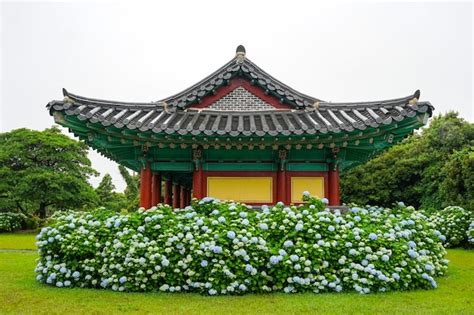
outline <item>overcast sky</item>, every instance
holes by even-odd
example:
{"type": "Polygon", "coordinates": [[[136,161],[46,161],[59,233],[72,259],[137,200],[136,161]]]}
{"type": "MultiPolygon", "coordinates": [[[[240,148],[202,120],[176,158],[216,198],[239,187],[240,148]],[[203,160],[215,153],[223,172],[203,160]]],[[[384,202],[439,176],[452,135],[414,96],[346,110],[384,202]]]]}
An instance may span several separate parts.
{"type": "MultiPolygon", "coordinates": [[[[69,3],[49,2],[19,3],[1,2],[1,49],[0,132],[22,127],[40,130],[51,126],[53,121],[45,107],[50,100],[62,98],[61,87],[73,93],[94,98],[130,101],[155,101],[179,92],[206,76],[234,57],[236,45],[244,44],[248,58],[278,79],[300,91],[326,101],[358,101],[388,99],[410,95],[417,89],[421,89],[421,100],[432,102],[438,114],[451,110],[457,111],[467,120],[474,122],[472,44],[472,22],[473,8],[471,3],[368,3],[320,5],[295,1],[165,1],[153,4],[132,1],[119,3],[69,3]]],[[[118,190],[125,188],[114,163],[91,151],[90,157],[94,167],[102,174],[111,173],[118,190]]],[[[95,186],[100,178],[91,180],[95,186]]]]}

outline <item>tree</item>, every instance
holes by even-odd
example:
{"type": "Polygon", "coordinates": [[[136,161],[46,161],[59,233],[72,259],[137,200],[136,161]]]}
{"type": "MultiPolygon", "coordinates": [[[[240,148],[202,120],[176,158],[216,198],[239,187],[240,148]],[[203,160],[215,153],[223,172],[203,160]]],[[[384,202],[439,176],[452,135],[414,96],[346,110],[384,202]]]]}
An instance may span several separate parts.
{"type": "Polygon", "coordinates": [[[126,187],[124,192],[126,196],[130,198],[130,199],[134,199],[138,196],[139,190],[140,176],[138,175],[131,175],[125,166],[121,165],[118,166],[119,170],[119,171],[127,186],[126,187]]]}
{"type": "Polygon", "coordinates": [[[99,205],[106,208],[106,209],[118,212],[124,210],[128,210],[130,207],[131,202],[130,202],[125,194],[121,193],[115,192],[115,186],[112,181],[112,177],[108,174],[105,174],[95,191],[98,197],[99,201],[99,205]]]}
{"type": "Polygon", "coordinates": [[[62,134],[58,128],[54,127],[43,131],[36,131],[23,128],[0,134],[0,176],[2,180],[0,186],[0,196],[7,201],[3,203],[13,205],[24,212],[34,212],[42,218],[46,218],[46,211],[48,207],[59,209],[77,209],[97,203],[97,197],[92,187],[88,182],[88,178],[98,173],[92,168],[87,155],[88,148],[86,144],[72,139],[62,134]]]}
{"type": "Polygon", "coordinates": [[[361,204],[375,204],[385,206],[389,206],[395,202],[402,201],[415,207],[438,208],[453,205],[472,207],[472,197],[474,193],[472,184],[474,175],[468,158],[469,154],[465,150],[474,144],[474,125],[458,117],[457,113],[450,112],[443,116],[435,117],[428,128],[424,129],[421,134],[413,135],[364,164],[344,173],[341,178],[341,184],[342,198],[344,202],[353,202],[361,204]],[[459,154],[464,158],[454,158],[459,154]],[[459,176],[455,179],[451,177],[459,176]],[[455,153],[459,151],[463,153],[455,153]]]}
{"type": "Polygon", "coordinates": [[[101,204],[107,203],[113,201],[114,197],[114,194],[115,186],[112,181],[112,178],[109,173],[105,174],[98,186],[95,190],[100,203],[101,204]]]}
{"type": "Polygon", "coordinates": [[[139,206],[139,192],[140,178],[139,174],[135,175],[130,174],[128,170],[122,165],[118,166],[120,173],[127,185],[124,191],[125,196],[129,203],[126,209],[129,211],[137,210],[139,206]]]}
{"type": "Polygon", "coordinates": [[[454,153],[443,168],[443,174],[445,179],[440,186],[440,195],[446,206],[451,204],[460,206],[466,209],[474,210],[474,146],[468,146],[461,150],[454,153]]]}

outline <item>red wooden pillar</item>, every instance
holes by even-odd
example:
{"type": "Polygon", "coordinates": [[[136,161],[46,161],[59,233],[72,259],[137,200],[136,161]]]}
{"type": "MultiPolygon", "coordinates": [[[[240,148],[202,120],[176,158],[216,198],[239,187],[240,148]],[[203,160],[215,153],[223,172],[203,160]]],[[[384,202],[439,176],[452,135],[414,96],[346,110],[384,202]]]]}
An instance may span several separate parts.
{"type": "Polygon", "coordinates": [[[331,166],[328,172],[328,188],[329,192],[328,193],[329,205],[332,206],[339,206],[340,204],[339,182],[339,171],[337,163],[336,165],[331,166]]]}
{"type": "Polygon", "coordinates": [[[193,188],[192,186],[193,192],[193,197],[196,198],[200,199],[204,197],[205,192],[203,190],[203,172],[201,168],[197,169],[199,170],[194,170],[193,175],[193,188]]]}
{"type": "Polygon", "coordinates": [[[187,189],[186,191],[186,195],[187,205],[190,205],[191,203],[192,198],[191,193],[191,189],[187,189]]]}
{"type": "Polygon", "coordinates": [[[179,197],[180,203],[180,208],[182,209],[187,205],[186,200],[186,188],[182,185],[180,185],[180,199],[179,197]]]}
{"type": "Polygon", "coordinates": [[[140,207],[144,207],[145,209],[149,209],[151,206],[151,190],[152,174],[151,170],[150,163],[148,163],[141,169],[140,184],[140,207]]]}
{"type": "Polygon", "coordinates": [[[184,189],[184,206],[188,206],[189,204],[189,189],[185,188],[184,189]]]}
{"type": "Polygon", "coordinates": [[[288,204],[287,197],[287,177],[286,170],[278,170],[277,173],[277,199],[275,203],[280,201],[284,203],[284,204],[288,204]]]}
{"type": "Polygon", "coordinates": [[[152,206],[156,206],[158,204],[162,202],[161,199],[161,174],[159,173],[154,173],[152,179],[152,185],[151,190],[152,188],[151,197],[151,202],[152,206]]]}
{"type": "Polygon", "coordinates": [[[173,200],[172,204],[173,208],[179,208],[180,204],[180,185],[175,183],[173,185],[173,200]]]}
{"type": "Polygon", "coordinates": [[[164,203],[170,205],[171,207],[172,203],[172,183],[170,179],[167,179],[165,182],[165,188],[164,199],[164,203]]]}

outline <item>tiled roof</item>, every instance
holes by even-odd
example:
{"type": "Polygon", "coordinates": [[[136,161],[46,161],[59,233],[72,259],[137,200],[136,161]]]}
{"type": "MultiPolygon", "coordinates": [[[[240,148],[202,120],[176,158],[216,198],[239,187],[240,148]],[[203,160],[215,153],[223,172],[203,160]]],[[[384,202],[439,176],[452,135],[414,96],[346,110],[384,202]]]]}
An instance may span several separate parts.
{"type": "MultiPolygon", "coordinates": [[[[306,134],[347,132],[369,128],[374,128],[427,112],[431,115],[433,108],[429,102],[418,102],[420,95],[419,90],[410,96],[390,100],[370,102],[340,103],[325,102],[298,92],[278,81],[249,61],[241,50],[231,61],[214,73],[185,91],[158,102],[142,103],[119,102],[94,99],[80,96],[64,91],[64,100],[50,102],[47,106],[51,113],[62,112],[66,115],[75,116],[82,121],[146,132],[174,134],[250,136],[306,134]],[[227,85],[226,81],[238,76],[247,79],[270,95],[277,96],[280,101],[289,105],[291,109],[267,108],[265,101],[252,99],[260,105],[239,110],[229,110],[232,106],[220,106],[219,101],[204,109],[192,108],[191,104],[196,104],[204,97],[215,92],[221,86],[227,85]]],[[[231,104],[222,99],[224,104],[231,104]]]]}
{"type": "Polygon", "coordinates": [[[262,136],[267,134],[273,136],[277,135],[308,134],[361,130],[371,127],[375,128],[381,125],[385,125],[414,116],[418,113],[431,112],[433,107],[425,101],[410,105],[407,100],[403,102],[392,102],[388,104],[380,105],[376,103],[363,105],[359,104],[347,105],[338,104],[331,108],[325,108],[306,110],[275,110],[242,112],[207,110],[194,110],[167,112],[163,106],[143,105],[99,104],[84,104],[77,102],[51,101],[48,106],[51,112],[60,111],[67,115],[75,116],[80,120],[120,128],[137,129],[141,131],[151,131],[155,133],[177,133],[181,135],[187,134],[224,135],[237,136],[241,135],[248,136],[253,135],[262,136]]]}

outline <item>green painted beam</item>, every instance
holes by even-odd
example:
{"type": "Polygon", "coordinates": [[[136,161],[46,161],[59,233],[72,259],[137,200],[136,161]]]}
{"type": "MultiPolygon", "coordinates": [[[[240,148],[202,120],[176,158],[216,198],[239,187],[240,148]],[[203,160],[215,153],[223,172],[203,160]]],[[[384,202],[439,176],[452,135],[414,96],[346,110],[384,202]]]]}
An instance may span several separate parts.
{"type": "Polygon", "coordinates": [[[194,164],[191,162],[153,162],[152,161],[151,166],[152,171],[171,171],[188,172],[192,172],[194,169],[194,164]]]}
{"type": "Polygon", "coordinates": [[[208,171],[276,171],[278,168],[276,163],[203,163],[203,170],[208,171]]]}
{"type": "Polygon", "coordinates": [[[327,163],[291,163],[291,162],[287,164],[287,170],[290,171],[328,171],[329,168],[327,163]]]}

